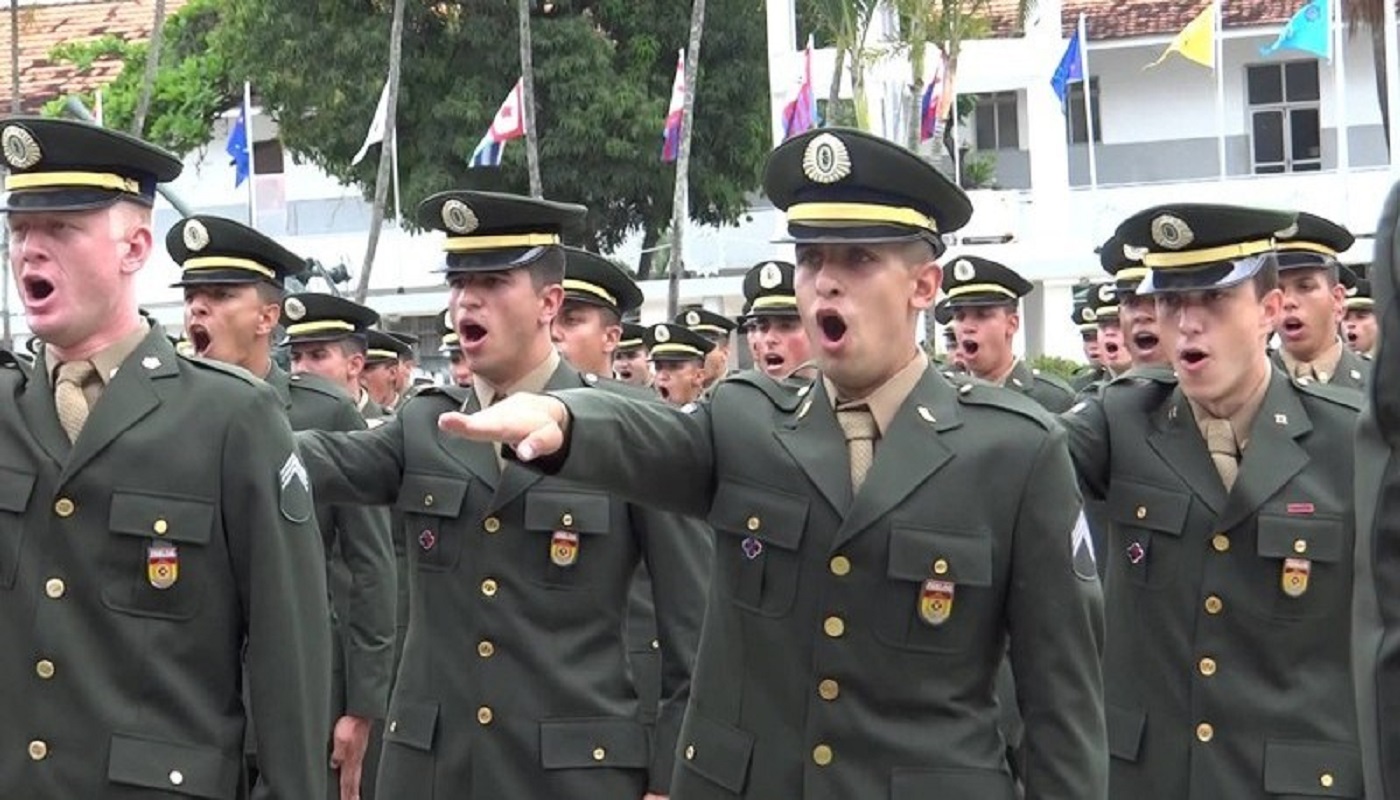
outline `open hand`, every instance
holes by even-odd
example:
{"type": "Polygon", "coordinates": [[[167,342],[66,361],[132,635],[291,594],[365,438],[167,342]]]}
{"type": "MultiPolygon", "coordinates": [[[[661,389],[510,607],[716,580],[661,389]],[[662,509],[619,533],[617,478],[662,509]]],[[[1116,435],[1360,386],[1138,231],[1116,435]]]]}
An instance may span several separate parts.
{"type": "Polygon", "coordinates": [[[565,405],[555,398],[545,395],[521,393],[512,395],[484,410],[471,414],[452,412],[441,414],[438,422],[440,429],[449,434],[476,441],[501,443],[513,447],[519,460],[528,461],[555,453],[562,447],[569,416],[565,405]]]}

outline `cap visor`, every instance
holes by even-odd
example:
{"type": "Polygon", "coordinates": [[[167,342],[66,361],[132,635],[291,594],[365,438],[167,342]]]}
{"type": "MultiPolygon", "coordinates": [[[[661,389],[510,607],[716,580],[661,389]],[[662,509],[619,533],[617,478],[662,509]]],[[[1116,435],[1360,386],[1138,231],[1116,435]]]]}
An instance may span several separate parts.
{"type": "Polygon", "coordinates": [[[446,266],[435,271],[449,275],[466,272],[500,272],[529,266],[543,256],[550,246],[536,246],[534,247],[485,250],[477,252],[457,253],[447,253],[446,266]]]}
{"type": "Polygon", "coordinates": [[[269,281],[265,277],[253,274],[243,270],[203,270],[192,273],[186,273],[182,279],[169,285],[173,288],[188,287],[207,285],[250,285],[269,281]]]}
{"type": "Polygon", "coordinates": [[[1233,261],[1217,262],[1198,267],[1165,269],[1151,268],[1138,286],[1137,295],[1148,295],[1231,288],[1251,278],[1267,265],[1273,263],[1274,253],[1264,253],[1259,255],[1233,261]]]}
{"type": "Polygon", "coordinates": [[[151,199],[137,195],[93,189],[33,189],[9,192],[6,196],[3,211],[11,213],[87,211],[106,208],[121,200],[127,200],[145,205],[152,205],[151,199]]]}

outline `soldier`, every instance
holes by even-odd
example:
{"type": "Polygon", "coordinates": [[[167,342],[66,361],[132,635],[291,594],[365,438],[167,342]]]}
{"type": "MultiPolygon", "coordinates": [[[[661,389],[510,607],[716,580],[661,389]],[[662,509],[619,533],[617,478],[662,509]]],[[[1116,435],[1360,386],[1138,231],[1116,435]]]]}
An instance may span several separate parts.
{"type": "Polygon", "coordinates": [[[1342,327],[1347,346],[1357,353],[1373,361],[1376,347],[1378,328],[1374,311],[1371,281],[1367,278],[1365,264],[1352,268],[1357,277],[1354,286],[1348,290],[1344,306],[1345,312],[1342,327]]]}
{"type": "Polygon", "coordinates": [[[1077,371],[1070,382],[1072,388],[1077,395],[1091,385],[1107,379],[1109,374],[1107,370],[1101,363],[1097,319],[1088,299],[1089,292],[1096,291],[1096,286],[1084,286],[1085,291],[1075,290],[1071,318],[1081,337],[1086,366],[1077,371]]]}
{"type": "MultiPolygon", "coordinates": [[[[366,426],[344,390],[310,373],[290,376],[273,363],[271,337],[279,320],[285,278],[304,268],[304,260],[267,237],[239,223],[218,217],[196,215],[177,224],[166,235],[166,249],[184,273],[175,286],[184,289],[186,333],[201,356],[244,368],[273,386],[293,429],[362,430],[366,426]]],[[[394,565],[385,510],[361,506],[317,506],[315,514],[325,546],[334,619],[331,765],[340,773],[332,782],[330,796],[350,800],[360,797],[361,768],[366,754],[370,725],[387,712],[393,636],[394,565]]]]}
{"type": "Polygon", "coordinates": [[[156,185],[179,176],[180,160],[138,139],[85,123],[15,116],[0,123],[11,265],[31,330],[46,343],[32,368],[10,357],[1,372],[0,451],[5,454],[0,496],[0,640],[6,644],[0,659],[0,796],[8,798],[95,798],[184,795],[227,800],[242,796],[244,702],[251,703],[260,747],[266,753],[258,799],[325,797],[329,718],[330,633],[324,567],[307,481],[275,392],[240,369],[182,356],[137,313],[136,275],[153,251],[151,216],[156,185]]]}
{"type": "Polygon", "coordinates": [[[360,376],[360,382],[369,394],[370,399],[383,409],[386,416],[393,414],[402,394],[400,387],[400,364],[405,355],[411,353],[411,348],[401,339],[387,332],[372,329],[365,332],[367,346],[365,358],[365,366],[360,376]]]}
{"type": "Polygon", "coordinates": [[[1100,249],[1101,267],[1114,278],[1113,287],[1117,305],[1117,315],[1127,351],[1131,358],[1131,368],[1125,374],[1143,375],[1148,372],[1156,376],[1170,379],[1172,375],[1171,359],[1175,349],[1175,330],[1158,319],[1156,299],[1152,295],[1139,294],[1137,290],[1148,271],[1141,261],[1139,251],[1128,252],[1115,235],[1100,249]]]}
{"type": "Polygon", "coordinates": [[[1264,341],[1281,316],[1282,297],[1277,285],[1274,234],[1293,223],[1293,213],[1213,205],[1169,205],[1144,210],[1121,223],[1116,236],[1141,251],[1148,271],[1137,292],[1157,297],[1161,325],[1175,328],[1175,380],[1134,377],[1113,382],[1064,416],[1081,481],[1091,495],[1107,500],[1113,523],[1106,552],[1108,633],[1104,664],[1113,797],[1173,800],[1242,800],[1304,796],[1361,797],[1361,769],[1353,709],[1337,699],[1352,696],[1347,617],[1351,594],[1353,525],[1351,437],[1359,399],[1356,392],[1317,384],[1297,386],[1269,363],[1264,341]]]}
{"type": "Polygon", "coordinates": [[[599,394],[618,392],[618,385],[592,379],[563,364],[551,341],[550,324],[565,299],[562,232],[580,226],[586,210],[579,206],[495,193],[461,191],[438,194],[419,206],[420,224],[448,232],[446,268],[460,343],[474,370],[473,389],[426,388],[380,428],[355,434],[299,433],[319,497],[398,505],[410,524],[411,613],[380,769],[379,795],[386,798],[655,798],[668,793],[675,739],[688,697],[687,662],[676,649],[690,638],[677,627],[695,622],[702,606],[691,577],[705,570],[692,559],[695,545],[650,524],[642,509],[576,483],[547,478],[501,460],[495,447],[445,438],[436,427],[440,414],[462,408],[477,410],[510,393],[595,386],[599,394]],[[628,673],[623,627],[627,593],[636,567],[644,558],[654,578],[664,675],[674,681],[652,741],[639,716],[636,688],[628,673]]]}
{"type": "Polygon", "coordinates": [[[621,382],[644,388],[651,388],[653,379],[648,352],[645,346],[646,327],[635,323],[623,322],[621,336],[613,352],[612,369],[615,378],[621,382]]]}
{"type": "Polygon", "coordinates": [[[698,400],[704,395],[709,368],[708,356],[715,346],[712,340],[682,325],[667,323],[661,323],[648,329],[644,338],[644,346],[648,351],[654,375],[653,384],[657,393],[664,402],[676,407],[684,407],[698,400]]]}
{"type": "Polygon", "coordinates": [[[1064,411],[1073,404],[1074,392],[1068,384],[1056,377],[1031,368],[1013,352],[1012,343],[1020,322],[1019,300],[1033,289],[1032,284],[1014,271],[998,263],[975,256],[963,256],[954,260],[945,286],[948,307],[952,312],[962,353],[969,372],[979,379],[1025,394],[1052,412],[1064,411]]]}
{"type": "MultiPolygon", "coordinates": [[[[1277,257],[1280,287],[1283,294],[1283,313],[1276,331],[1282,343],[1277,356],[1279,365],[1293,378],[1300,381],[1313,381],[1356,389],[1361,389],[1370,371],[1370,364],[1344,346],[1338,332],[1344,309],[1346,290],[1343,281],[1345,267],[1337,261],[1337,254],[1351,247],[1355,237],[1345,228],[1321,217],[1303,212],[1298,214],[1296,226],[1280,232],[1277,257]]],[[[1344,277],[1350,282],[1355,279],[1347,272],[1344,277]]]]}
{"type": "Polygon", "coordinates": [[[1118,301],[1118,294],[1111,283],[1100,283],[1089,298],[1098,328],[1098,339],[1100,351],[1100,361],[1106,372],[1106,379],[1110,380],[1128,371],[1132,365],[1132,356],[1126,345],[1118,301]]]}
{"type": "Polygon", "coordinates": [[[292,374],[312,373],[328,381],[345,391],[355,404],[362,417],[371,424],[385,416],[385,410],[372,400],[360,380],[366,360],[368,329],[379,320],[378,312],[344,298],[316,293],[292,294],[284,298],[282,318],[288,321],[285,338],[282,344],[290,349],[290,365],[292,374]]]}
{"type": "Polygon", "coordinates": [[[472,386],[472,374],[470,366],[461,350],[460,341],[453,322],[453,311],[449,308],[442,312],[443,328],[441,332],[441,344],[438,351],[448,357],[453,385],[464,388],[472,386]]]}
{"type": "Polygon", "coordinates": [[[685,327],[707,339],[713,346],[707,352],[705,360],[704,388],[708,389],[718,381],[732,372],[729,364],[731,335],[738,326],[734,320],[704,308],[696,306],[682,309],[672,321],[672,324],[685,327]]]}
{"type": "Polygon", "coordinates": [[[515,396],[481,413],[448,415],[439,423],[447,432],[506,443],[537,468],[708,519],[716,531],[716,572],[673,793],[676,800],[804,798],[966,798],[1010,800],[1015,794],[998,728],[993,683],[1008,640],[1026,722],[1027,800],[1106,798],[1106,752],[1098,670],[1101,599],[1062,434],[1042,409],[1022,395],[972,383],[953,385],[932,368],[916,344],[915,327],[938,296],[943,235],[964,225],[972,209],[963,192],[910,151],[856,130],[824,128],[789,139],[769,156],[764,192],[788,216],[788,232],[797,245],[798,306],[824,375],[806,395],[774,390],[768,378],[743,372],[719,384],[711,399],[687,415],[593,390],[515,396]]]}
{"type": "Polygon", "coordinates": [[[388,334],[399,341],[404,348],[400,351],[397,367],[398,371],[396,385],[397,395],[395,401],[390,407],[396,412],[407,400],[420,384],[416,383],[414,377],[418,362],[416,349],[419,344],[419,337],[410,333],[389,331],[388,334]]]}
{"type": "Polygon", "coordinates": [[[743,289],[748,309],[744,318],[754,356],[755,367],[776,380],[784,380],[798,372],[811,373],[810,344],[797,313],[795,292],[793,286],[794,266],[789,262],[770,261],[752,267],[745,275],[743,289]]]}

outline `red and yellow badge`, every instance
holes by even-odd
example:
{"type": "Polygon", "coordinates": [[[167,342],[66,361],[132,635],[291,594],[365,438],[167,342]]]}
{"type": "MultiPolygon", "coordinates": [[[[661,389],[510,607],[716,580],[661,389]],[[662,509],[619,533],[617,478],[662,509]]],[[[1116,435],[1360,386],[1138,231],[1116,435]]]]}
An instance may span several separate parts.
{"type": "Polygon", "coordinates": [[[1308,588],[1311,568],[1311,560],[1302,558],[1287,558],[1283,564],[1281,579],[1281,586],[1283,591],[1287,596],[1295,598],[1300,597],[1305,594],[1308,588]]]}
{"type": "Polygon", "coordinates": [[[565,531],[555,531],[551,542],[550,553],[552,563],[560,567],[569,567],[577,562],[580,539],[578,534],[565,531]]]}
{"type": "Polygon", "coordinates": [[[148,581],[153,588],[163,590],[170,588],[177,582],[179,575],[179,558],[177,546],[167,542],[151,542],[148,547],[147,568],[148,581]]]}
{"type": "Polygon", "coordinates": [[[936,627],[945,623],[950,616],[953,606],[955,591],[955,584],[947,581],[929,579],[924,582],[921,589],[918,608],[920,619],[928,625],[936,627]]]}

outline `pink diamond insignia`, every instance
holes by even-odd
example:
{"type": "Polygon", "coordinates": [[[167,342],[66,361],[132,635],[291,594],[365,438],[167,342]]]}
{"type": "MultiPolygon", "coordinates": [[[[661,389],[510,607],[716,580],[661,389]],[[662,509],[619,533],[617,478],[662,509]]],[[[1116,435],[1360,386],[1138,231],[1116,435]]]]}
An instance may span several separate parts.
{"type": "Polygon", "coordinates": [[[436,534],[430,529],[425,529],[419,534],[418,541],[422,550],[426,552],[432,550],[436,543],[436,534]]]}

